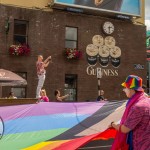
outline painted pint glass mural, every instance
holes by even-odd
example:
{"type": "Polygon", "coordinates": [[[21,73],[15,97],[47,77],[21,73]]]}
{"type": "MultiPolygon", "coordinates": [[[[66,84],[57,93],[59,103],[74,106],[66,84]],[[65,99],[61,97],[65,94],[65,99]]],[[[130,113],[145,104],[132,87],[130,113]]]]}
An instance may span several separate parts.
{"type": "Polygon", "coordinates": [[[89,65],[93,65],[93,66],[97,64],[98,61],[101,67],[107,67],[110,63],[114,68],[118,68],[120,66],[121,58],[121,49],[116,45],[116,41],[114,37],[112,36],[107,36],[104,38],[100,35],[94,35],[92,39],[92,44],[88,44],[86,48],[86,53],[87,61],[89,65]]]}

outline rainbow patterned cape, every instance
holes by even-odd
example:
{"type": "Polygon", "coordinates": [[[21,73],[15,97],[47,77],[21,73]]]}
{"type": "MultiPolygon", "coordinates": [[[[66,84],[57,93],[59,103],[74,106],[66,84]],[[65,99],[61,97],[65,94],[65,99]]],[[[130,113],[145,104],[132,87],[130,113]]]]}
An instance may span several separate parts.
{"type": "MultiPolygon", "coordinates": [[[[108,129],[108,125],[113,121],[119,121],[123,113],[125,106],[126,101],[124,100],[122,101],[87,102],[69,103],[65,103],[51,102],[45,103],[43,102],[36,104],[21,105],[0,107],[0,116],[3,121],[4,130],[2,138],[0,140],[0,149],[3,150],[68,150],[74,150],[84,146],[91,141],[96,140],[107,140],[115,137],[116,131],[112,129],[108,129]]],[[[0,130],[2,130],[1,126],[0,130]]]]}

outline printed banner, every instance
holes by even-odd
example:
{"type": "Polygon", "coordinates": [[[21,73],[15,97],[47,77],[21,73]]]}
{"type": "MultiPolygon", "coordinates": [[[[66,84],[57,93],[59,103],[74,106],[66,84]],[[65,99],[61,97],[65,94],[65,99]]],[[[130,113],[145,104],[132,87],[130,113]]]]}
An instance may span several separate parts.
{"type": "Polygon", "coordinates": [[[55,0],[54,3],[57,4],[69,6],[80,8],[92,9],[96,10],[105,11],[109,11],[121,14],[124,14],[136,16],[140,16],[141,15],[140,8],[141,10],[140,0],[55,0]]]}

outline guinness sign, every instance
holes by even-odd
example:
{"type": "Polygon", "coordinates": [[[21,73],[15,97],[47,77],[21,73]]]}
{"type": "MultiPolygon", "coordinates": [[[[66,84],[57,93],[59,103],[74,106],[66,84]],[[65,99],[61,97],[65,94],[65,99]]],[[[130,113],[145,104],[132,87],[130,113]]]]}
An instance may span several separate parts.
{"type": "Polygon", "coordinates": [[[88,75],[90,75],[97,76],[95,75],[99,74],[99,72],[96,71],[100,71],[100,74],[100,75],[107,76],[118,76],[119,75],[118,70],[114,69],[103,69],[99,67],[96,68],[95,66],[91,66],[91,65],[87,67],[86,71],[88,75]]]}

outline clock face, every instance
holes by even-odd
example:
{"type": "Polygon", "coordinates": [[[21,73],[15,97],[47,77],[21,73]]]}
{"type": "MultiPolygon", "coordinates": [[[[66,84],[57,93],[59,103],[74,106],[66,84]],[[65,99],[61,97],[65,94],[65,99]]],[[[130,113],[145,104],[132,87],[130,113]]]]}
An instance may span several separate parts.
{"type": "Polygon", "coordinates": [[[105,46],[107,45],[103,45],[99,47],[99,55],[102,57],[108,57],[110,53],[109,51],[109,47],[105,46]]]}
{"type": "Polygon", "coordinates": [[[97,46],[103,45],[104,44],[104,40],[102,36],[100,35],[94,35],[92,39],[93,44],[97,46]]]}
{"type": "Polygon", "coordinates": [[[105,39],[105,45],[109,47],[109,48],[114,47],[116,43],[115,38],[111,36],[107,36],[105,39]]]}
{"type": "Polygon", "coordinates": [[[113,33],[115,28],[114,29],[114,25],[110,22],[108,21],[104,23],[102,27],[103,27],[104,34],[105,33],[109,35],[113,33]]]}
{"type": "Polygon", "coordinates": [[[114,58],[117,58],[121,56],[121,49],[117,46],[115,46],[111,48],[110,51],[110,56],[114,58]]]}
{"type": "Polygon", "coordinates": [[[93,44],[88,44],[90,45],[87,45],[86,49],[86,53],[90,56],[96,56],[98,53],[98,47],[97,46],[93,44]]]}

